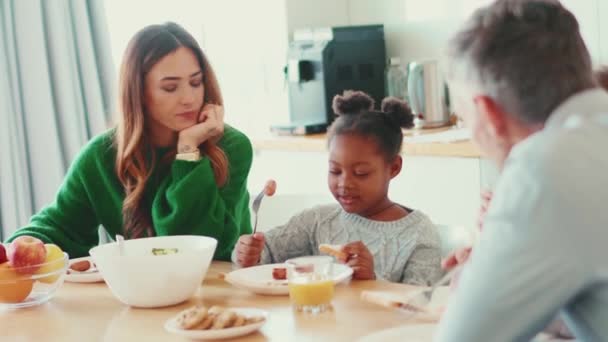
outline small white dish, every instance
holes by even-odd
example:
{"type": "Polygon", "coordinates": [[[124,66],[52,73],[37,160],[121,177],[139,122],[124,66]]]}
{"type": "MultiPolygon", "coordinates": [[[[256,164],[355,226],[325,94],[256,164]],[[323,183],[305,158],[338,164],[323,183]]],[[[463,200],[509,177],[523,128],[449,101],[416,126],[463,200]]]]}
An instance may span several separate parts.
{"type": "MultiPolygon", "coordinates": [[[[257,294],[268,295],[289,295],[289,291],[286,280],[275,280],[272,276],[272,269],[278,267],[286,267],[285,264],[270,264],[238,269],[227,274],[225,280],[234,286],[245,289],[257,294]]],[[[332,271],[333,275],[332,279],[335,284],[341,283],[351,279],[353,271],[350,267],[342,264],[334,263],[332,271]]]]}
{"type": "Polygon", "coordinates": [[[174,317],[166,321],[165,326],[165,330],[171,333],[176,334],[189,339],[207,340],[226,339],[246,335],[254,332],[258,330],[268,321],[269,313],[263,310],[252,308],[230,308],[230,311],[233,311],[238,314],[247,317],[264,317],[264,320],[256,323],[249,324],[244,326],[214,330],[188,330],[179,328],[176,321],[178,317],[174,317]]]}
{"type": "MultiPolygon", "coordinates": [[[[92,283],[103,282],[104,280],[100,272],[96,268],[92,271],[80,272],[72,270],[68,267],[67,273],[65,277],[65,281],[69,282],[80,283],[92,283]]],[[[72,265],[74,263],[85,260],[91,262],[89,263],[94,264],[91,257],[82,257],[69,260],[69,265],[72,265]]]]}

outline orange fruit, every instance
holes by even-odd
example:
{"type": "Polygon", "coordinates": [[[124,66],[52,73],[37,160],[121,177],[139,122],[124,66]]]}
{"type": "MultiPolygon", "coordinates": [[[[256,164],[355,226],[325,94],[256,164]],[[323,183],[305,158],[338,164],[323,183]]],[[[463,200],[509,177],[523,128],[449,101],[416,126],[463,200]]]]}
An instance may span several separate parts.
{"type": "Polygon", "coordinates": [[[32,290],[34,281],[32,279],[28,279],[17,273],[15,271],[8,263],[0,264],[0,303],[19,303],[24,301],[28,297],[32,290]]]}

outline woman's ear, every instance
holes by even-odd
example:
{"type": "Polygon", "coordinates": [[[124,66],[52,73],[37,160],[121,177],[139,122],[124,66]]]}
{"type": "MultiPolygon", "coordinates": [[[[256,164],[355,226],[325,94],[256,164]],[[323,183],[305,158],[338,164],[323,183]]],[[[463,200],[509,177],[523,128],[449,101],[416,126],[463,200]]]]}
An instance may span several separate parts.
{"type": "Polygon", "coordinates": [[[397,176],[401,172],[403,160],[401,156],[402,155],[397,155],[393,160],[391,163],[390,168],[390,173],[391,179],[397,176]]]}

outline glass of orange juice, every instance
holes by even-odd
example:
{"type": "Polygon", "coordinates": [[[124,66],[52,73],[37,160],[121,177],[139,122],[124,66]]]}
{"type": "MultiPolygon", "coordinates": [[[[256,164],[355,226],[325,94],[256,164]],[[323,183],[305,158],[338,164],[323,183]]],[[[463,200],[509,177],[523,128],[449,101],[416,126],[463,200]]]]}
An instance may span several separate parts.
{"type": "Polygon", "coordinates": [[[334,294],[334,283],[332,279],[332,274],[333,258],[328,256],[309,256],[290,259],[285,262],[287,266],[289,292],[292,303],[296,310],[315,314],[326,311],[329,307],[334,294]]]}

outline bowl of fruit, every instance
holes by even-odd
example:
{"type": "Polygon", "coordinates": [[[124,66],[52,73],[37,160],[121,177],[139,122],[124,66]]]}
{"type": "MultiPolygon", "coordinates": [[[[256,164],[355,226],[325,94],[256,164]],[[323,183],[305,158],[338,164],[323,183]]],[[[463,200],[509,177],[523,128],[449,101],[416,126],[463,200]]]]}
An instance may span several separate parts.
{"type": "Polygon", "coordinates": [[[0,309],[11,309],[34,306],[44,303],[51,299],[58,288],[62,285],[68,265],[68,255],[57,246],[53,244],[45,244],[39,239],[28,236],[20,236],[8,245],[0,244],[0,309]]]}

